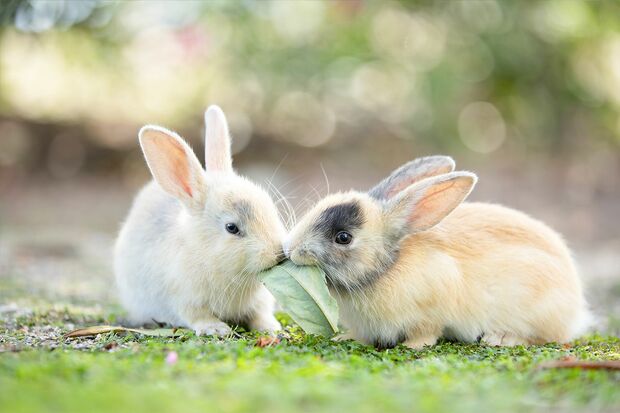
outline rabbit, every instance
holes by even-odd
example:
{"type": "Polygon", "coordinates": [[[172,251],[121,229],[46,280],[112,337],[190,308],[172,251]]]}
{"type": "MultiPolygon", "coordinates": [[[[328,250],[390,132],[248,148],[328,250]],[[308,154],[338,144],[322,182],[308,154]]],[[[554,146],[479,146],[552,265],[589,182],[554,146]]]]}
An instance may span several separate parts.
{"type": "Polygon", "coordinates": [[[283,259],[282,242],[286,232],[273,201],[262,188],[233,172],[227,121],[220,107],[210,106],[205,113],[206,130],[205,171],[186,142],[175,133],[158,126],[144,126],[139,133],[139,142],[154,180],[146,185],[138,194],[116,241],[114,265],[121,301],[129,315],[129,321],[135,324],[155,322],[191,328],[199,335],[228,335],[231,331],[230,324],[241,324],[257,330],[273,332],[282,328],[274,316],[274,299],[254,275],[275,265],[283,259]]]}
{"type": "Polygon", "coordinates": [[[284,244],[285,254],[297,265],[316,265],[325,270],[327,285],[339,304],[342,324],[350,330],[342,339],[350,338],[381,348],[389,348],[401,343],[412,349],[434,344],[440,337],[465,342],[481,342],[496,346],[526,345],[569,341],[588,323],[589,315],[580,280],[569,251],[561,237],[546,225],[521,212],[498,205],[483,203],[463,203],[477,182],[477,176],[469,172],[454,172],[454,160],[445,156],[431,156],[414,160],[402,166],[367,193],[353,191],[331,195],[319,201],[290,232],[284,244]]]}

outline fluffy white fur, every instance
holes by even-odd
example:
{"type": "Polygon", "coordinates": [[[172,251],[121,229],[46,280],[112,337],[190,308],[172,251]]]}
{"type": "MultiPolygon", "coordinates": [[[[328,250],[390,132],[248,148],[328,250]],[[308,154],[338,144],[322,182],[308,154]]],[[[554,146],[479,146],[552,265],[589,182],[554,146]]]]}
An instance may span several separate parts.
{"type": "Polygon", "coordinates": [[[221,109],[212,105],[205,114],[207,125],[206,133],[207,171],[203,170],[191,149],[178,135],[161,127],[147,126],[140,131],[140,142],[150,169],[155,180],[144,187],[136,198],[115,245],[115,273],[122,303],[129,313],[130,321],[139,324],[155,321],[193,328],[197,334],[224,335],[231,331],[227,322],[247,324],[250,328],[271,332],[281,328],[273,315],[274,297],[255,279],[257,273],[274,265],[282,258],[281,243],[285,231],[272,200],[266,192],[251,182],[233,173],[230,156],[230,141],[226,120],[221,109]],[[230,234],[225,227],[228,222],[239,225],[240,235],[230,234]]]}
{"type": "MultiPolygon", "coordinates": [[[[341,321],[350,330],[347,336],[369,344],[403,342],[412,349],[433,344],[442,336],[468,342],[482,341],[492,345],[539,344],[549,342],[566,342],[582,331],[590,319],[580,280],[569,251],[561,237],[547,226],[523,213],[502,206],[480,203],[461,203],[476,182],[473,174],[458,172],[446,173],[438,167],[439,177],[428,177],[427,170],[422,180],[415,179],[416,170],[403,172],[402,168],[371,191],[373,196],[358,192],[338,193],[322,200],[294,227],[285,244],[287,252],[296,264],[318,264],[326,269],[329,277],[345,286],[331,289],[340,306],[341,321]],[[331,207],[352,202],[362,207],[364,222],[361,228],[352,230],[353,243],[343,246],[326,239],[315,228],[322,212],[331,207]],[[369,285],[356,285],[361,273],[376,266],[376,256],[386,256],[395,251],[396,260],[369,285]],[[337,253],[343,258],[339,267],[330,268],[324,255],[337,253]],[[403,180],[412,185],[402,185],[403,180]]],[[[453,162],[447,157],[444,165],[453,162]]]]}

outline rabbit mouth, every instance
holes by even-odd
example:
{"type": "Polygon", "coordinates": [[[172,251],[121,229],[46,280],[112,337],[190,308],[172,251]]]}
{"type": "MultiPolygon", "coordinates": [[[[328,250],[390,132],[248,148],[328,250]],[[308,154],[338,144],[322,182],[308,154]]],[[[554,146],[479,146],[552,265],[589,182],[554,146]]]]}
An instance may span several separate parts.
{"type": "Polygon", "coordinates": [[[265,264],[260,267],[259,272],[266,271],[271,269],[281,264],[285,261],[287,260],[287,256],[285,255],[284,251],[280,250],[268,258],[270,259],[264,260],[265,264]]]}
{"type": "Polygon", "coordinates": [[[315,254],[311,251],[305,248],[297,248],[289,253],[288,257],[294,264],[299,265],[315,265],[321,267],[320,262],[317,258],[315,254]]]}

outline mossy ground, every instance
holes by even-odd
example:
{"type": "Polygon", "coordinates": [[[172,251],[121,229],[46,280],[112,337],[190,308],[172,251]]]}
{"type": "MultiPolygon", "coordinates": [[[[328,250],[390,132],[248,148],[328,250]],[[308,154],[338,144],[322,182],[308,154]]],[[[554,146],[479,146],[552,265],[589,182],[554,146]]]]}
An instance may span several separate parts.
{"type": "Polygon", "coordinates": [[[620,339],[609,336],[589,336],[568,345],[553,344],[533,347],[497,348],[446,342],[418,351],[402,347],[381,351],[349,341],[339,342],[303,334],[297,327],[289,325],[276,346],[256,347],[257,334],[243,332],[227,338],[197,337],[187,330],[176,338],[157,338],[129,335],[104,334],[93,338],[63,339],[62,334],[77,327],[117,322],[112,310],[86,306],[59,308],[51,304],[38,303],[33,311],[4,307],[0,327],[0,412],[100,412],[117,410],[149,413],[169,411],[250,412],[303,412],[380,411],[392,412],[489,411],[611,411],[620,409],[620,372],[570,369],[540,369],[541,362],[569,357],[591,360],[620,360],[620,339]]]}

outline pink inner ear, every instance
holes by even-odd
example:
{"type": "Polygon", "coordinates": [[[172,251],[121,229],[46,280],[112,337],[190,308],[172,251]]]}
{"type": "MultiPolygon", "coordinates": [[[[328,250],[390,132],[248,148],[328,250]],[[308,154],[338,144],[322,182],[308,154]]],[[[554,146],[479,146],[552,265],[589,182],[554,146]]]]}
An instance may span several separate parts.
{"type": "Polygon", "coordinates": [[[193,197],[193,193],[189,182],[190,180],[190,172],[186,153],[181,143],[166,136],[158,136],[153,139],[153,143],[160,148],[161,151],[166,154],[164,161],[169,171],[171,171],[175,181],[179,184],[184,192],[191,197],[193,197]]]}
{"type": "Polygon", "coordinates": [[[436,212],[444,210],[446,206],[441,204],[442,199],[441,194],[449,190],[457,184],[457,181],[448,181],[430,188],[429,190],[415,206],[413,212],[409,217],[408,222],[411,223],[422,221],[426,217],[432,216],[433,212],[436,212]]]}

